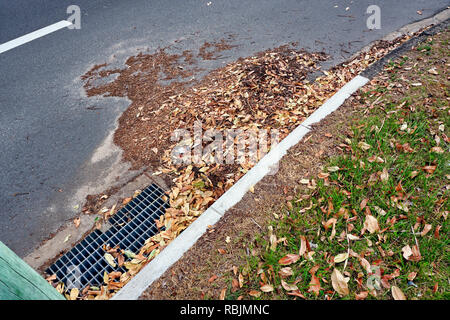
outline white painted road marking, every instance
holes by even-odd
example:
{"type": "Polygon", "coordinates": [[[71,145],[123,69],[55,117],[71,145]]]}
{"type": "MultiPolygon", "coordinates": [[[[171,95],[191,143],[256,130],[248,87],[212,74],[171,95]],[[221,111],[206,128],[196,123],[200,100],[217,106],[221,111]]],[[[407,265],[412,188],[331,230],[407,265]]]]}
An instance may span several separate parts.
{"type": "Polygon", "coordinates": [[[73,24],[67,20],[63,20],[58,22],[25,35],[0,45],[0,54],[7,51],[24,44],[46,35],[56,31],[69,26],[73,24]]]}

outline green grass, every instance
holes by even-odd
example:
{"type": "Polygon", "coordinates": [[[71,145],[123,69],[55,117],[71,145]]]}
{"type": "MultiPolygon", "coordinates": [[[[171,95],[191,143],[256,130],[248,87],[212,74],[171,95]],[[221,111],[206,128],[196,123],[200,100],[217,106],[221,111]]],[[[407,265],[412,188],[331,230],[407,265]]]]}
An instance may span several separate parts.
{"type": "MultiPolygon", "coordinates": [[[[329,178],[309,177],[316,180],[316,188],[291,201],[292,207],[276,214],[281,217],[272,221],[271,226],[277,239],[285,239],[278,243],[275,250],[271,250],[268,233],[262,233],[248,246],[253,254],[247,257],[246,267],[240,270],[245,279],[244,287],[229,291],[228,299],[235,299],[240,296],[252,299],[293,299],[281,285],[281,280],[296,285],[300,293],[309,299],[355,299],[358,293],[368,292],[367,299],[392,299],[391,286],[396,286],[410,299],[449,299],[449,281],[448,224],[446,219],[449,209],[449,146],[443,138],[442,128],[447,136],[450,124],[448,104],[448,74],[437,77],[426,72],[430,66],[418,63],[410,70],[424,85],[419,87],[412,86],[401,95],[390,94],[389,85],[401,79],[400,70],[411,60],[406,57],[388,65],[390,76],[386,85],[381,85],[363,95],[362,102],[368,106],[383,94],[382,103],[355,116],[349,135],[341,137],[350,147],[345,153],[330,160],[323,172],[327,174],[327,168],[338,166],[339,170],[329,173],[329,178]],[[282,280],[279,272],[283,267],[278,261],[287,254],[298,254],[302,236],[306,237],[314,253],[311,259],[303,257],[288,266],[292,269],[292,275],[282,280]],[[336,267],[348,279],[349,294],[340,297],[331,284],[331,274],[336,267]],[[364,257],[371,265],[380,268],[381,274],[375,275],[375,280],[384,279],[379,288],[371,289],[367,280],[374,277],[361,265],[359,257],[364,257]],[[420,261],[411,261],[403,258],[402,249],[406,246],[413,247],[417,242],[421,255],[420,261]],[[362,233],[367,213],[376,218],[380,231],[362,233]],[[312,277],[310,271],[314,266],[318,268],[314,275],[320,279],[321,290],[318,295],[308,291],[312,277]],[[259,291],[262,284],[271,284],[275,290],[256,297],[249,295],[250,290],[259,291]],[[360,256],[350,256],[346,262],[335,263],[332,258],[351,250],[360,256]],[[325,230],[323,223],[333,217],[337,219],[334,238],[330,237],[332,228],[325,230]],[[419,235],[426,225],[431,225],[431,230],[424,236],[419,235]],[[346,234],[358,236],[359,240],[347,241],[346,234]],[[413,272],[418,273],[412,282],[408,283],[408,275],[413,272]],[[387,179],[380,179],[384,169],[388,174],[387,179]],[[425,166],[436,166],[434,170],[426,172],[425,166]],[[361,209],[361,203],[367,198],[366,208],[361,209]],[[371,161],[377,156],[383,162],[371,161]],[[438,147],[436,135],[441,138],[438,147]],[[363,149],[361,143],[371,147],[363,149]],[[439,228],[439,237],[434,233],[439,228]]],[[[438,59],[448,58],[448,50],[432,50],[448,40],[427,41],[416,49],[421,55],[438,59]]]]}

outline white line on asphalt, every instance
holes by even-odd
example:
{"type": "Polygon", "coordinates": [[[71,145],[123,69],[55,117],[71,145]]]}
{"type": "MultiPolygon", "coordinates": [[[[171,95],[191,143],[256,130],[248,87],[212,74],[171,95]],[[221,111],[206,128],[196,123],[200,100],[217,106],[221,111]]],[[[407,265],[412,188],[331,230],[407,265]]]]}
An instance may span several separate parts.
{"type": "Polygon", "coordinates": [[[58,22],[25,35],[0,45],[0,54],[31,41],[63,28],[70,26],[72,23],[66,20],[63,20],[58,22]]]}
{"type": "Polygon", "coordinates": [[[314,123],[318,122],[337,109],[355,92],[370,80],[361,76],[356,76],[329,99],[267,154],[249,171],[242,177],[194,222],[176,238],[158,255],[110,299],[115,300],[134,300],[139,298],[141,294],[169,268],[182,257],[185,252],[194,245],[197,240],[205,233],[209,225],[213,225],[224,215],[226,211],[239,202],[248,190],[258,182],[263,179],[286,153],[293,146],[300,142],[303,137],[309,132],[313,130],[309,126],[314,123]]]}

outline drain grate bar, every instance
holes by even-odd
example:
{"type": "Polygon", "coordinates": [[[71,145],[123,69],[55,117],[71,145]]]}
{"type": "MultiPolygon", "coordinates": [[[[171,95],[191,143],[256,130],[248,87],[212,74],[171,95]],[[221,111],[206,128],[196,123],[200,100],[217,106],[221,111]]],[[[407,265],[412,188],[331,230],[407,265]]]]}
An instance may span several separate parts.
{"type": "Polygon", "coordinates": [[[158,185],[152,184],[144,190],[108,220],[111,226],[107,231],[103,233],[99,230],[95,230],[73,248],[60,258],[45,271],[51,275],[56,274],[56,278],[61,281],[69,288],[76,287],[80,289],[88,285],[93,285],[98,286],[102,284],[104,272],[120,271],[125,272],[125,268],[118,267],[114,268],[109,264],[104,257],[103,245],[108,245],[112,247],[118,246],[122,249],[137,253],[144,244],[146,240],[155,235],[158,231],[154,220],[159,218],[170,205],[162,199],[164,192],[158,185]]]}

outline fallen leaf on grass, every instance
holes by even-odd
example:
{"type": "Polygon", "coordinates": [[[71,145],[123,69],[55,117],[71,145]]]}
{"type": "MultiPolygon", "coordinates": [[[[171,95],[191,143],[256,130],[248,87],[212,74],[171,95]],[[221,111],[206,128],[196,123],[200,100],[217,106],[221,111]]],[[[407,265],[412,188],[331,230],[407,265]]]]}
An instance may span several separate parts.
{"type": "Polygon", "coordinates": [[[330,172],[335,172],[339,170],[340,168],[337,166],[331,166],[330,168],[329,166],[327,170],[330,172]]]}
{"type": "Polygon", "coordinates": [[[349,255],[348,253],[343,253],[339,254],[334,257],[334,261],[335,263],[339,263],[344,261],[348,259],[349,255]]]}
{"type": "Polygon", "coordinates": [[[250,296],[257,298],[259,298],[261,294],[261,292],[256,290],[250,290],[249,293],[250,296]]]}
{"type": "Polygon", "coordinates": [[[362,200],[360,204],[360,209],[363,210],[366,206],[369,200],[369,199],[366,198],[362,200]]]}
{"type": "Polygon", "coordinates": [[[289,265],[298,261],[300,257],[299,255],[295,254],[287,254],[287,255],[281,258],[278,262],[281,265],[289,265]]]}
{"type": "Polygon", "coordinates": [[[298,290],[298,287],[297,286],[293,284],[289,284],[283,280],[281,280],[282,287],[287,291],[293,291],[298,290]]]}
{"type": "Polygon", "coordinates": [[[412,248],[408,245],[407,245],[402,248],[403,256],[406,260],[416,262],[421,260],[421,255],[418,247],[415,244],[412,248]]]}
{"type": "Polygon", "coordinates": [[[427,165],[429,166],[425,166],[421,168],[426,172],[431,174],[434,173],[435,169],[436,171],[437,166],[435,165],[427,165]]]}
{"type": "Polygon", "coordinates": [[[282,268],[279,272],[280,277],[284,279],[285,278],[289,277],[293,275],[293,272],[291,267],[284,267],[286,268],[282,268]]]}
{"type": "Polygon", "coordinates": [[[238,278],[239,283],[239,287],[242,288],[244,283],[244,278],[242,274],[240,272],[238,278]]]}
{"type": "Polygon", "coordinates": [[[367,215],[364,224],[364,228],[366,229],[372,234],[380,230],[377,219],[371,215],[367,215]]]}
{"type": "Polygon", "coordinates": [[[290,295],[299,297],[303,299],[306,299],[304,295],[298,290],[294,291],[291,291],[287,292],[287,295],[290,295]]]}
{"type": "Polygon", "coordinates": [[[426,224],[420,235],[423,237],[424,236],[432,229],[432,225],[430,224],[426,224]]]}
{"type": "Polygon", "coordinates": [[[309,286],[308,292],[312,292],[313,293],[317,296],[319,295],[321,289],[319,277],[318,279],[315,275],[316,274],[312,274],[312,277],[309,286]]]}
{"type": "Polygon", "coordinates": [[[341,296],[345,296],[349,294],[349,290],[348,285],[346,280],[342,274],[339,270],[335,268],[331,276],[332,285],[336,292],[341,296]]]}
{"type": "Polygon", "coordinates": [[[260,290],[267,293],[268,292],[272,292],[274,289],[272,285],[268,284],[262,286],[261,285],[260,290]]]}
{"type": "Polygon", "coordinates": [[[380,176],[381,181],[383,182],[387,182],[389,178],[389,176],[387,168],[383,168],[383,170],[380,176]]]}
{"type": "Polygon", "coordinates": [[[428,73],[435,75],[438,75],[438,72],[437,72],[435,67],[434,67],[430,69],[429,68],[428,73]]]}
{"type": "Polygon", "coordinates": [[[394,300],[406,300],[406,297],[402,291],[396,286],[392,286],[391,289],[394,300]]]}
{"type": "Polygon", "coordinates": [[[210,283],[214,282],[218,277],[217,276],[217,275],[214,275],[212,276],[208,279],[209,284],[210,283]]]}
{"type": "Polygon", "coordinates": [[[223,290],[222,288],[221,294],[220,292],[219,300],[225,300],[226,288],[225,288],[223,290]]]}
{"type": "Polygon", "coordinates": [[[440,154],[444,153],[444,151],[441,147],[437,146],[431,148],[431,152],[437,153],[440,154]]]}
{"type": "Polygon", "coordinates": [[[355,294],[356,301],[357,300],[362,300],[366,299],[368,295],[368,291],[363,291],[357,294],[355,294]]]}
{"type": "Polygon", "coordinates": [[[371,146],[365,142],[364,141],[360,141],[358,144],[358,147],[363,150],[366,151],[371,148],[371,146]]]}
{"type": "Polygon", "coordinates": [[[417,275],[417,272],[410,272],[407,277],[409,279],[407,280],[413,281],[417,275]]]}

